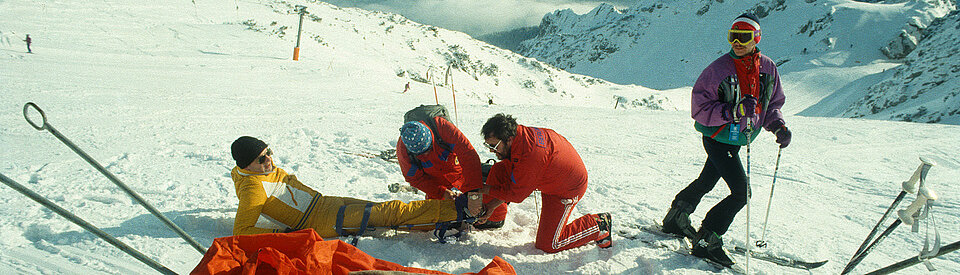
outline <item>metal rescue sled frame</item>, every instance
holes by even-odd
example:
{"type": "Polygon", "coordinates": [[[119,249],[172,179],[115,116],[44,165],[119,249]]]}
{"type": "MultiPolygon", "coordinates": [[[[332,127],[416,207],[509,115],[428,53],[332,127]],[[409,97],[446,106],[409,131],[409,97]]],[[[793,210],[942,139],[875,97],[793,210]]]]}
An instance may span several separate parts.
{"type": "MultiPolygon", "coordinates": [[[[24,117],[31,126],[40,131],[47,130],[63,143],[119,187],[156,217],[173,230],[182,238],[202,254],[206,254],[206,248],[202,246],[135,192],[117,178],[91,157],[79,148],[48,123],[44,113],[35,103],[29,102],[24,105],[23,112],[24,117]],[[39,113],[42,119],[42,123],[38,125],[28,117],[27,113],[31,107],[39,113]]],[[[13,189],[30,198],[97,236],[163,274],[177,274],[119,240],[87,222],[22,185],[12,179],[0,174],[0,181],[13,189]]]]}

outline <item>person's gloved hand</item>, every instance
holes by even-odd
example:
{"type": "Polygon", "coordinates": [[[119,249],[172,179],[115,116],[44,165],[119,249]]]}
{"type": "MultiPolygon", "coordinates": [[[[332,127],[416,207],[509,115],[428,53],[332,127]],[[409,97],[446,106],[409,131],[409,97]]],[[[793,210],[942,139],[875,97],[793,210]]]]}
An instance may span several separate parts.
{"type": "Polygon", "coordinates": [[[776,137],[776,143],[780,144],[780,148],[786,148],[789,144],[791,140],[792,134],[790,130],[785,126],[785,122],[781,119],[773,122],[769,124],[767,129],[773,132],[776,137]]]}
{"type": "Polygon", "coordinates": [[[757,128],[758,116],[756,112],[756,108],[758,103],[757,99],[751,96],[747,96],[734,106],[733,114],[734,120],[738,122],[741,130],[745,130],[749,128],[747,127],[757,128]]]}
{"type": "Polygon", "coordinates": [[[785,126],[782,126],[778,129],[774,131],[774,133],[776,137],[776,141],[779,145],[780,143],[780,148],[786,148],[789,144],[791,140],[792,134],[790,130],[784,125],[785,126]]]}
{"type": "Polygon", "coordinates": [[[459,193],[453,190],[441,187],[441,191],[442,199],[445,200],[451,200],[459,196],[459,193]]]}

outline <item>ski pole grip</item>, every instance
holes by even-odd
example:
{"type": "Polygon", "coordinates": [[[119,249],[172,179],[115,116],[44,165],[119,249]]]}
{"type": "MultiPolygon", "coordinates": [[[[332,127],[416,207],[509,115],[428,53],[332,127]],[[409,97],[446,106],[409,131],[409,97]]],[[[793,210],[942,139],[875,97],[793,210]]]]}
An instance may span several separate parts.
{"type": "Polygon", "coordinates": [[[918,213],[921,207],[922,207],[929,201],[936,201],[938,198],[937,194],[932,190],[924,186],[924,187],[919,188],[918,196],[916,200],[910,205],[906,209],[898,211],[898,215],[900,219],[904,224],[911,225],[915,222],[915,217],[918,213]]]}
{"type": "Polygon", "coordinates": [[[24,105],[23,112],[24,117],[29,124],[33,127],[38,130],[44,130],[47,126],[47,119],[44,112],[35,104],[33,102],[29,102],[24,105]],[[42,120],[42,124],[38,126],[38,125],[31,120],[27,114],[28,110],[32,106],[41,116],[42,120]]]}
{"type": "Polygon", "coordinates": [[[924,181],[929,169],[933,166],[937,164],[922,157],[920,159],[922,163],[918,167],[910,178],[906,181],[902,183],[903,191],[910,193],[916,193],[918,189],[918,185],[923,179],[924,181]]]}

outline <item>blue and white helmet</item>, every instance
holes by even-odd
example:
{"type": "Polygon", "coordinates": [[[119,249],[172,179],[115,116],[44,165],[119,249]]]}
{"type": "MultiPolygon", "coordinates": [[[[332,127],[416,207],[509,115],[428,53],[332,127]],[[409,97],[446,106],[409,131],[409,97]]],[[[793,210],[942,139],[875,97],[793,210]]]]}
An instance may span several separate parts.
{"type": "Polygon", "coordinates": [[[401,140],[409,152],[416,155],[423,153],[430,149],[432,142],[432,135],[428,126],[419,121],[411,121],[403,124],[401,128],[401,140]]]}

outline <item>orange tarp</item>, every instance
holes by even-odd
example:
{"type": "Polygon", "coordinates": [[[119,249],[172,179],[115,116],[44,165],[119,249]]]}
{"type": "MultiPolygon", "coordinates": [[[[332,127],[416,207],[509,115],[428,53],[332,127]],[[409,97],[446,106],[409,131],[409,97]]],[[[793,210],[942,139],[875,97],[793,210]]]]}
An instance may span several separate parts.
{"type": "MultiPolygon", "coordinates": [[[[313,229],[306,229],[289,233],[276,233],[236,236],[217,238],[191,274],[347,274],[353,271],[379,270],[384,271],[397,271],[426,274],[450,274],[442,272],[405,266],[375,258],[351,245],[339,240],[324,241],[313,229]]],[[[477,273],[465,273],[468,274],[517,274],[512,266],[501,258],[495,256],[493,261],[477,273]]]]}

